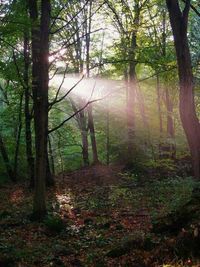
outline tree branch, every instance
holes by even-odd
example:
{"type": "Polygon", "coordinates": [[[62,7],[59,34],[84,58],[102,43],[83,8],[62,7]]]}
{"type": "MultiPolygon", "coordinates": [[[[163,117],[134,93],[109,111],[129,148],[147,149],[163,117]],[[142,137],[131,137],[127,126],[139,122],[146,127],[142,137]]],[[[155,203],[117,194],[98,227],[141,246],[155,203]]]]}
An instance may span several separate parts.
{"type": "Polygon", "coordinates": [[[188,20],[188,16],[190,8],[191,0],[184,0],[185,4],[185,7],[183,11],[183,16],[184,20],[188,21],[186,20],[188,20]]]}
{"type": "Polygon", "coordinates": [[[60,86],[58,90],[54,101],[49,104],[49,110],[51,109],[53,105],[60,102],[69,95],[70,92],[83,80],[84,76],[84,74],[79,81],[73,86],[69,89],[70,90],[59,99],[57,99],[58,97],[58,95],[63,84],[64,83],[65,75],[64,76],[64,77],[60,86]]]}
{"type": "Polygon", "coordinates": [[[69,25],[72,20],[73,22],[73,18],[74,19],[78,16],[88,3],[90,1],[88,0],[86,2],[80,10],[73,16],[72,17],[69,21],[67,21],[64,19],[58,17],[61,12],[62,12],[63,8],[62,8],[56,18],[54,18],[54,20],[52,24],[51,29],[55,24],[56,20],[59,19],[66,22],[67,23],[53,32],[50,33],[53,34],[54,34],[60,31],[68,25],[69,25]]]}
{"type": "MultiPolygon", "coordinates": [[[[198,8],[194,7],[195,6],[190,3],[190,7],[200,18],[200,12],[196,9],[198,8]]],[[[186,0],[182,0],[182,2],[186,3],[186,0]]]]}

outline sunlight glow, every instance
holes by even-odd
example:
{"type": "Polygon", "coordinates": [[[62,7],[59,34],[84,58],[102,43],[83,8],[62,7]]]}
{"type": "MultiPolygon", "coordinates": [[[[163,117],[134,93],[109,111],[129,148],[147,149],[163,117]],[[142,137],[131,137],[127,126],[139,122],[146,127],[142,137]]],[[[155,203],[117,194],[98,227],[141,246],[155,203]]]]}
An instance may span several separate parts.
{"type": "Polygon", "coordinates": [[[86,78],[82,76],[73,74],[75,75],[66,75],[65,79],[63,79],[63,75],[55,75],[55,77],[51,80],[50,85],[52,87],[57,91],[60,86],[61,86],[61,91],[60,89],[61,94],[66,94],[70,89],[74,87],[74,89],[70,92],[69,97],[75,98],[78,97],[85,100],[85,101],[89,101],[110,97],[118,92],[122,86],[122,82],[118,81],[108,80],[110,79],[90,78],[86,78]]]}
{"type": "Polygon", "coordinates": [[[62,49],[60,50],[56,53],[49,56],[49,61],[51,64],[54,60],[56,65],[57,69],[59,67],[63,67],[63,64],[65,67],[65,64],[62,59],[66,52],[66,49],[62,49]]]}

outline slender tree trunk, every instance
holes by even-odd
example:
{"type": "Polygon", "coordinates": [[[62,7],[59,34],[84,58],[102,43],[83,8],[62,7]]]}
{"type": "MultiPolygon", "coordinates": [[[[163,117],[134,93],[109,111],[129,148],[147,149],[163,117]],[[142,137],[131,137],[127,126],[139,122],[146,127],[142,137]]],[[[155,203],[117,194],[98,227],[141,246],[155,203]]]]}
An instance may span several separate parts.
{"type": "Polygon", "coordinates": [[[108,166],[110,163],[110,115],[109,104],[109,100],[107,100],[107,104],[106,117],[106,162],[108,166]]]}
{"type": "Polygon", "coordinates": [[[142,91],[141,91],[139,86],[137,86],[136,89],[136,94],[138,101],[139,105],[139,109],[143,123],[145,129],[149,129],[149,123],[148,123],[146,110],[144,98],[142,91]]]}
{"type": "Polygon", "coordinates": [[[88,127],[90,131],[90,135],[92,148],[93,158],[93,164],[95,164],[99,163],[97,147],[95,133],[94,123],[93,118],[92,109],[92,105],[89,105],[88,108],[88,127]]]}
{"type": "Polygon", "coordinates": [[[58,146],[58,150],[60,161],[61,172],[63,180],[64,180],[64,166],[62,154],[61,149],[62,146],[61,141],[61,137],[59,134],[58,146]]]}
{"type": "MultiPolygon", "coordinates": [[[[81,133],[82,147],[82,154],[84,167],[87,167],[89,164],[89,159],[88,142],[88,129],[86,113],[83,109],[81,112],[77,113],[76,118],[78,125],[79,128],[81,133]]],[[[78,110],[79,109],[85,105],[85,100],[80,99],[79,107],[77,108],[74,102],[71,100],[72,107],[74,112],[76,113],[78,110]]]]}
{"type": "Polygon", "coordinates": [[[159,76],[157,76],[157,103],[158,111],[159,121],[159,125],[160,139],[162,139],[163,131],[163,124],[162,115],[161,100],[161,91],[160,93],[161,88],[160,87],[160,83],[159,76]]]}
{"type": "Polygon", "coordinates": [[[49,136],[48,138],[49,152],[50,153],[51,165],[52,174],[55,175],[55,170],[54,157],[52,147],[51,140],[49,136]]]}
{"type": "Polygon", "coordinates": [[[87,109],[88,113],[88,128],[90,132],[90,136],[92,148],[93,159],[93,163],[95,164],[99,162],[98,155],[97,145],[96,138],[95,128],[94,124],[93,113],[93,106],[94,105],[90,104],[87,109]]]}
{"type": "Polygon", "coordinates": [[[128,93],[127,110],[127,118],[128,138],[127,144],[128,146],[128,166],[132,167],[130,166],[133,164],[135,152],[135,106],[136,88],[137,84],[136,75],[136,67],[135,58],[136,40],[136,36],[134,31],[132,34],[131,41],[131,45],[129,57],[131,61],[129,65],[129,81],[127,91],[128,89],[127,95],[128,93]]]}
{"type": "Polygon", "coordinates": [[[162,153],[161,151],[162,147],[161,149],[162,144],[163,132],[163,123],[162,112],[161,97],[161,93],[160,80],[158,75],[157,74],[156,81],[157,81],[156,84],[157,100],[158,115],[159,119],[159,142],[158,146],[159,150],[159,156],[160,158],[162,153]]]}
{"type": "Polygon", "coordinates": [[[47,154],[47,140],[48,118],[48,89],[49,77],[48,73],[49,69],[49,35],[50,13],[51,7],[50,0],[41,0],[41,16],[39,22],[38,13],[39,1],[29,0],[29,6],[30,16],[32,20],[32,87],[33,93],[34,115],[35,137],[36,154],[35,171],[35,187],[33,211],[34,218],[38,219],[42,219],[46,213],[46,207],[45,186],[46,176],[47,154]]]}
{"type": "Polygon", "coordinates": [[[8,176],[9,177],[11,181],[16,182],[16,176],[15,178],[14,173],[10,164],[9,158],[7,152],[6,148],[4,144],[3,139],[1,135],[1,132],[0,134],[0,150],[2,157],[3,158],[6,169],[8,176]]]}
{"type": "MultiPolygon", "coordinates": [[[[51,171],[49,158],[48,147],[48,143],[46,147],[46,153],[45,151],[46,157],[46,185],[47,187],[51,187],[55,185],[55,182],[51,171]]],[[[47,139],[48,141],[48,136],[47,139]]]]}
{"type": "Polygon", "coordinates": [[[167,135],[169,139],[169,146],[170,154],[171,158],[175,158],[176,153],[175,138],[175,132],[173,116],[173,104],[171,99],[170,98],[169,92],[168,88],[165,89],[166,95],[166,100],[167,118],[167,135]]]}
{"type": "Polygon", "coordinates": [[[128,156],[128,160],[127,167],[131,168],[134,162],[135,152],[136,147],[135,146],[135,108],[136,90],[137,86],[136,67],[136,58],[137,38],[137,34],[139,26],[140,13],[139,0],[135,1],[134,12],[133,29],[130,37],[129,52],[129,61],[130,59],[129,68],[129,83],[127,91],[128,89],[127,95],[128,93],[127,110],[127,117],[128,139],[128,150],[127,152],[128,156]]]}
{"type": "MultiPolygon", "coordinates": [[[[92,108],[93,110],[93,107],[91,103],[88,107],[88,126],[90,133],[91,143],[92,147],[93,159],[93,164],[95,164],[99,162],[98,157],[97,147],[96,140],[94,122],[92,108]]],[[[89,3],[87,14],[86,33],[86,66],[87,78],[91,77],[90,76],[90,41],[91,23],[91,18],[92,4],[92,0],[90,0],[89,3]]]]}
{"type": "Polygon", "coordinates": [[[30,187],[33,188],[34,186],[34,160],[32,148],[32,141],[31,124],[32,116],[31,118],[29,103],[30,105],[30,96],[29,77],[30,58],[29,51],[29,36],[25,29],[24,38],[24,71],[23,78],[24,82],[25,104],[24,108],[25,110],[25,127],[26,147],[26,156],[28,165],[28,169],[27,173],[29,173],[30,181],[30,187]]]}
{"type": "MultiPolygon", "coordinates": [[[[173,117],[173,103],[172,103],[169,91],[168,86],[165,86],[164,90],[165,92],[165,101],[167,113],[167,131],[168,141],[165,145],[165,150],[167,147],[168,152],[168,156],[172,157],[170,158],[175,158],[176,151],[175,146],[175,133],[173,117]]],[[[166,9],[164,9],[162,13],[162,47],[161,56],[164,58],[166,58],[166,37],[167,39],[166,32],[166,9]]],[[[166,71],[165,65],[163,68],[164,71],[166,71]]]]}
{"type": "MultiPolygon", "coordinates": [[[[85,111],[84,110],[80,112],[77,117],[79,128],[81,132],[82,146],[82,150],[83,162],[85,167],[89,165],[89,160],[88,143],[88,133],[87,120],[85,111]]],[[[85,101],[81,101],[81,105],[84,105],[85,103],[85,101]]]]}
{"type": "MultiPolygon", "coordinates": [[[[87,114],[84,110],[77,114],[76,118],[81,135],[82,147],[82,154],[84,168],[85,167],[89,165],[89,158],[88,143],[88,139],[87,118],[87,114]]],[[[81,38],[80,39],[79,23],[77,19],[75,19],[75,29],[77,30],[76,37],[76,42],[75,47],[77,63],[77,70],[79,73],[83,73],[84,65],[84,64],[82,56],[83,56],[82,50],[83,42],[81,38]]],[[[88,12],[87,8],[84,12],[84,18],[86,21],[84,25],[84,34],[86,34],[86,62],[87,76],[89,76],[89,51],[90,39],[90,35],[88,35],[88,17],[87,10],[88,12]]],[[[80,98],[78,105],[79,109],[80,108],[85,105],[85,101],[84,100],[80,98]]],[[[78,110],[74,102],[71,101],[72,107],[75,113],[78,110]]],[[[89,24],[91,23],[91,19],[89,19],[89,24]]]]}
{"type": "Polygon", "coordinates": [[[86,129],[82,130],[81,131],[82,147],[82,151],[83,161],[85,167],[89,165],[89,160],[88,145],[88,133],[86,129]]]}
{"type": "Polygon", "coordinates": [[[193,162],[193,166],[194,174],[196,178],[200,178],[200,126],[198,118],[196,112],[195,108],[194,93],[194,82],[192,70],[191,57],[189,49],[187,33],[188,19],[189,12],[190,8],[190,0],[186,0],[184,9],[181,11],[178,0],[166,0],[167,5],[169,13],[171,25],[173,32],[174,39],[177,59],[178,66],[178,70],[180,85],[180,115],[182,123],[187,139],[190,149],[193,162]]]}
{"type": "Polygon", "coordinates": [[[14,156],[14,176],[17,181],[18,173],[18,165],[19,155],[20,141],[21,137],[22,123],[22,110],[23,98],[24,94],[22,93],[20,97],[19,111],[18,120],[17,134],[16,139],[15,158],[14,156]]]}
{"type": "Polygon", "coordinates": [[[165,89],[166,95],[166,100],[167,116],[167,133],[170,138],[174,138],[174,131],[173,114],[173,104],[170,98],[169,92],[168,88],[165,89]]]}
{"type": "Polygon", "coordinates": [[[90,71],[90,40],[91,24],[91,18],[92,4],[92,0],[90,0],[89,3],[89,4],[87,12],[86,29],[86,69],[87,77],[89,77],[90,71]]]}

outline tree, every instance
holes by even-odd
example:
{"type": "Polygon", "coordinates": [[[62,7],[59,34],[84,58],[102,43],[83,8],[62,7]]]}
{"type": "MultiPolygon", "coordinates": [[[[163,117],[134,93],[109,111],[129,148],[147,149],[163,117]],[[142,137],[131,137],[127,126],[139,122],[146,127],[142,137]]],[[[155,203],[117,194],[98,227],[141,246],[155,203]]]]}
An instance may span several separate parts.
{"type": "Polygon", "coordinates": [[[42,219],[46,213],[45,190],[46,171],[47,165],[47,160],[46,156],[47,152],[48,120],[48,94],[49,72],[49,35],[50,15],[51,7],[50,0],[41,0],[41,10],[39,10],[39,1],[35,0],[29,0],[29,10],[31,22],[31,29],[32,51],[32,83],[33,99],[34,115],[35,137],[36,158],[35,163],[35,190],[34,197],[33,214],[36,219],[42,219]]]}
{"type": "Polygon", "coordinates": [[[81,99],[79,101],[79,105],[77,106],[72,99],[71,102],[74,113],[76,113],[76,117],[77,123],[81,133],[82,149],[82,151],[83,163],[85,167],[89,165],[89,161],[88,144],[88,127],[87,118],[85,112],[85,110],[81,110],[80,112],[76,112],[83,107],[85,104],[85,100],[81,99]]]}
{"type": "Polygon", "coordinates": [[[3,139],[1,135],[1,132],[0,135],[0,150],[2,157],[4,161],[4,163],[6,167],[7,173],[11,181],[16,182],[16,176],[15,178],[14,173],[11,166],[7,151],[5,145],[3,141],[3,139]]]}
{"type": "Polygon", "coordinates": [[[172,29],[174,38],[174,41],[177,59],[179,80],[180,84],[180,115],[183,127],[186,135],[190,150],[193,162],[193,166],[194,174],[196,178],[200,178],[200,126],[198,118],[196,112],[195,108],[194,93],[194,82],[192,70],[191,57],[189,48],[187,32],[188,26],[188,19],[190,8],[190,0],[186,0],[183,11],[181,10],[179,0],[166,0],[168,10],[172,29]]]}
{"type": "Polygon", "coordinates": [[[122,49],[123,59],[125,59],[124,64],[127,63],[124,72],[124,77],[126,81],[126,85],[127,103],[126,103],[127,121],[127,167],[132,169],[133,165],[135,156],[136,148],[135,144],[136,144],[135,136],[136,128],[136,101],[137,89],[138,85],[137,82],[137,78],[136,67],[138,62],[137,59],[137,53],[138,43],[137,45],[138,37],[138,32],[140,28],[142,21],[142,13],[147,1],[137,0],[133,3],[129,3],[123,0],[119,5],[119,3],[107,0],[106,3],[114,16],[114,22],[120,34],[121,42],[122,49]]]}

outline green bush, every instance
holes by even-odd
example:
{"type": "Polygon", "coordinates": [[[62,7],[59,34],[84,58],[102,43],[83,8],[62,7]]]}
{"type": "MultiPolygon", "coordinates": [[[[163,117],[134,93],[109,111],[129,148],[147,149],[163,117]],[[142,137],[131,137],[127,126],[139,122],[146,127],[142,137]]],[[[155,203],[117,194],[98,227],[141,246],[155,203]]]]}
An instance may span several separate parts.
{"type": "Polygon", "coordinates": [[[193,189],[197,186],[197,182],[195,181],[190,177],[184,178],[184,179],[180,177],[173,177],[175,178],[170,178],[159,181],[156,181],[151,184],[148,189],[149,199],[149,204],[152,211],[152,216],[154,217],[166,215],[170,213],[175,212],[181,207],[191,200],[192,194],[193,189]]]}
{"type": "Polygon", "coordinates": [[[44,222],[45,225],[47,229],[51,231],[52,232],[58,233],[62,231],[63,230],[65,225],[64,224],[63,220],[59,217],[61,216],[56,215],[54,216],[48,216],[44,222]]]}

